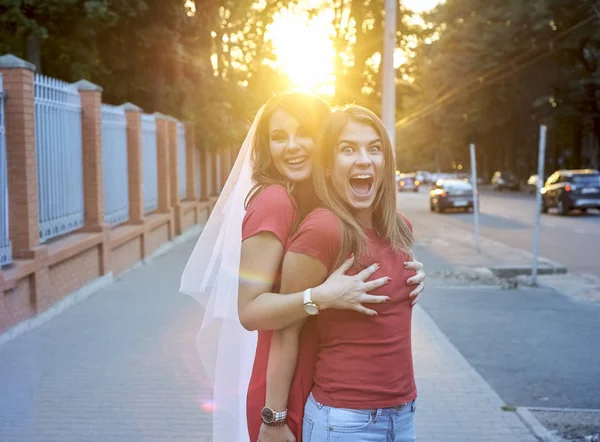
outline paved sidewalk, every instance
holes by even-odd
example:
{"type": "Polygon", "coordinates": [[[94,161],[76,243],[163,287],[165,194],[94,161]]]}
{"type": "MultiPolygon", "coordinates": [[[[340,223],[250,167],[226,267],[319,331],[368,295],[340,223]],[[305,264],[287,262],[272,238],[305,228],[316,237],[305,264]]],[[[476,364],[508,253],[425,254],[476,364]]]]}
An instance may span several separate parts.
{"type": "MultiPolygon", "coordinates": [[[[210,433],[211,411],[203,405],[210,395],[195,353],[195,336],[201,316],[200,308],[192,299],[177,293],[179,275],[193,246],[193,241],[175,247],[171,252],[128,274],[92,297],[74,306],[40,327],[0,347],[0,441],[15,442],[204,441],[210,433]]],[[[501,411],[502,401],[452,345],[423,309],[416,308],[414,319],[414,348],[419,396],[417,423],[419,441],[450,441],[531,442],[536,441],[514,413],[501,411]]]]}

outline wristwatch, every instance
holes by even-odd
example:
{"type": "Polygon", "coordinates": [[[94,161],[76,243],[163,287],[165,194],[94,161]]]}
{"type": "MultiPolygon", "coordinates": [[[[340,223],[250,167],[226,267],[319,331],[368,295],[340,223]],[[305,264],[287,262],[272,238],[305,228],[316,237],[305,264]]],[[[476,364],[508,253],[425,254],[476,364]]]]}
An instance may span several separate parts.
{"type": "Polygon", "coordinates": [[[268,426],[281,426],[287,423],[287,409],[281,412],[277,412],[272,409],[268,407],[264,407],[261,412],[261,418],[263,423],[268,426]]]}
{"type": "Polygon", "coordinates": [[[320,310],[319,306],[311,300],[311,293],[312,289],[310,288],[309,288],[304,291],[304,309],[308,315],[315,315],[319,314],[320,310]]]}

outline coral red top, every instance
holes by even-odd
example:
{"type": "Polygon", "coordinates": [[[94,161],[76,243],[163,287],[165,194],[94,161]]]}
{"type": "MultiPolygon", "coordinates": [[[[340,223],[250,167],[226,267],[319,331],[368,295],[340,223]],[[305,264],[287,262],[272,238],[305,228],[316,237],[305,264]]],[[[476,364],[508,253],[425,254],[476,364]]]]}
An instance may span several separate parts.
{"type": "MultiPolygon", "coordinates": [[[[414,376],[411,342],[411,324],[412,308],[409,296],[411,289],[405,282],[415,272],[404,268],[404,264],[409,258],[407,254],[394,252],[389,244],[372,229],[365,229],[368,241],[366,255],[362,260],[367,264],[378,262],[382,267],[372,275],[371,280],[390,275],[392,281],[371,293],[378,295],[390,296],[391,300],[383,304],[370,305],[379,315],[375,317],[370,317],[352,310],[325,310],[316,317],[318,339],[318,352],[315,370],[313,393],[317,401],[326,405],[339,408],[363,409],[391,407],[414,400],[417,394],[414,376]]],[[[342,240],[341,224],[333,213],[325,209],[317,209],[306,217],[290,241],[288,251],[308,255],[318,259],[331,271],[341,250],[342,240]]]]}
{"type": "MultiPolygon", "coordinates": [[[[290,235],[296,214],[295,206],[288,193],[282,186],[271,185],[265,188],[253,199],[248,208],[242,227],[242,241],[261,232],[271,232],[285,246],[290,235]]],[[[288,398],[288,425],[296,437],[297,441],[301,441],[304,405],[313,385],[313,376],[316,358],[316,332],[314,320],[308,320],[303,329],[300,340],[299,360],[288,398]]],[[[272,331],[259,331],[257,347],[252,373],[247,395],[247,419],[250,441],[256,442],[262,422],[260,415],[266,400],[266,378],[272,331]]],[[[273,291],[279,290],[280,276],[279,272],[273,291]]]]}

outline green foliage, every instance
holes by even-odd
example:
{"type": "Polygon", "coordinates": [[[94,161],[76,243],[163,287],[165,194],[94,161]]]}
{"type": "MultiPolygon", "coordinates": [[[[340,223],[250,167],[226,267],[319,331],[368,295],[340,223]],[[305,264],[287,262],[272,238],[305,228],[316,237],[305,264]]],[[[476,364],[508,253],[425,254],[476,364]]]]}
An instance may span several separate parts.
{"type": "Polygon", "coordinates": [[[263,69],[261,60],[270,56],[270,47],[260,44],[258,36],[263,34],[275,8],[275,2],[265,1],[266,7],[261,10],[253,8],[253,1],[216,0],[195,2],[196,14],[189,14],[181,0],[0,0],[0,53],[11,53],[34,62],[41,73],[70,82],[85,78],[104,87],[103,101],[116,105],[129,101],[141,106],[148,114],[157,111],[197,123],[199,145],[204,148],[217,149],[239,144],[243,138],[247,121],[258,108],[260,99],[273,92],[256,87],[241,88],[237,82],[250,79],[254,71],[268,79],[267,84],[281,84],[275,72],[263,69]],[[212,36],[211,31],[219,36],[235,34],[239,36],[246,71],[231,69],[221,41],[212,36]],[[216,52],[222,55],[215,74],[211,61],[211,54],[216,52]]]}
{"type": "Polygon", "coordinates": [[[415,57],[405,69],[412,75],[421,93],[413,103],[412,109],[405,109],[404,116],[416,115],[415,110],[429,106],[429,112],[423,112],[400,131],[406,141],[405,150],[426,148],[421,157],[431,164],[437,161],[442,169],[447,169],[452,161],[465,158],[467,140],[475,138],[488,174],[499,168],[513,169],[525,177],[535,169],[538,125],[542,122],[550,126],[549,149],[549,168],[581,166],[581,139],[587,130],[600,137],[598,102],[600,95],[600,72],[598,66],[600,51],[600,36],[595,6],[600,6],[596,0],[574,2],[567,0],[535,0],[524,2],[517,0],[448,0],[425,18],[428,28],[415,27],[413,31],[419,42],[415,57]]]}

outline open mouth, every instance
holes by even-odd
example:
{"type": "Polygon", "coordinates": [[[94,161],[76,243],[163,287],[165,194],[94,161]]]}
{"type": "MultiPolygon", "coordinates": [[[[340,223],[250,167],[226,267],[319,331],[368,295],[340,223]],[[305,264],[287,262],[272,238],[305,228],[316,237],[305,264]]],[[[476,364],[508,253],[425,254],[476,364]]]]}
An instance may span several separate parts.
{"type": "Polygon", "coordinates": [[[297,167],[303,165],[308,160],[308,156],[303,155],[305,156],[301,156],[287,159],[284,161],[290,166],[297,167]]]}
{"type": "Polygon", "coordinates": [[[351,187],[355,194],[360,195],[368,195],[370,192],[374,182],[373,175],[369,174],[358,174],[360,175],[355,175],[350,178],[349,182],[351,187]]]}

